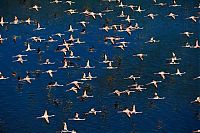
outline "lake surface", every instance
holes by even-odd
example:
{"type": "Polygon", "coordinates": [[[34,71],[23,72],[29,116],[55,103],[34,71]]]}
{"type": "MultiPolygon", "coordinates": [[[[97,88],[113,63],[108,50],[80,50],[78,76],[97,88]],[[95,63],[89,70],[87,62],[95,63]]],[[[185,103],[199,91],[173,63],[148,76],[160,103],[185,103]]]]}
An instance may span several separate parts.
{"type": "Polygon", "coordinates": [[[141,13],[131,11],[130,8],[118,8],[116,2],[105,2],[98,0],[74,0],[75,4],[70,5],[61,3],[57,4],[50,4],[50,0],[0,0],[0,16],[3,16],[5,21],[12,22],[15,16],[18,16],[19,20],[24,20],[29,17],[33,20],[37,20],[45,30],[35,31],[36,25],[19,24],[17,25],[5,24],[5,26],[0,28],[0,33],[3,38],[9,38],[0,45],[0,71],[6,76],[11,77],[6,80],[0,80],[0,133],[40,133],[44,132],[53,133],[63,130],[63,122],[67,123],[69,130],[73,129],[80,133],[184,133],[189,133],[200,128],[200,105],[189,103],[200,96],[199,80],[192,80],[200,74],[200,64],[199,49],[182,48],[188,41],[192,46],[199,37],[200,26],[198,18],[196,23],[191,20],[184,19],[190,16],[199,16],[200,9],[196,9],[200,1],[196,0],[177,0],[177,3],[183,5],[180,7],[167,7],[173,2],[170,0],[162,0],[169,5],[163,7],[155,6],[151,0],[136,1],[128,0],[123,1],[124,4],[129,4],[140,5],[146,11],[141,13]],[[53,38],[59,41],[52,43],[43,42],[37,43],[27,39],[33,36],[39,36],[46,39],[57,32],[65,33],[64,38],[68,40],[71,33],[75,38],[79,37],[85,44],[76,44],[71,48],[75,55],[79,55],[81,59],[70,59],[77,67],[65,69],[57,69],[62,66],[63,54],[55,51],[58,45],[62,43],[62,39],[55,36],[53,38]],[[136,21],[143,30],[133,31],[131,37],[125,32],[117,32],[111,29],[108,33],[103,30],[99,30],[107,21],[109,25],[122,23],[127,26],[128,23],[117,17],[123,9],[130,17],[136,19],[130,24],[135,25],[136,21]],[[153,80],[162,80],[157,89],[152,85],[146,86],[147,90],[133,93],[129,96],[123,94],[119,97],[115,95],[108,95],[115,90],[127,90],[128,86],[135,83],[133,80],[123,80],[132,74],[142,77],[136,83],[145,85],[153,80]],[[107,7],[115,11],[107,13],[102,19],[98,16],[96,20],[91,17],[87,17],[82,14],[76,14],[70,15],[63,12],[71,8],[81,12],[87,9],[94,12],[100,12],[107,7]],[[87,75],[89,71],[98,78],[91,81],[85,81],[81,86],[81,90],[76,94],[73,92],[65,92],[74,85],[66,86],[70,82],[81,79],[84,71],[87,75]],[[125,41],[131,42],[127,46],[124,51],[114,47],[109,40],[106,44],[103,39],[107,36],[116,36],[123,37],[125,41]],[[37,78],[31,84],[18,82],[17,76],[25,77],[27,71],[32,72],[39,70],[43,72],[49,69],[58,70],[51,79],[47,73],[30,73],[30,77],[37,78]],[[131,108],[135,103],[137,111],[142,111],[142,114],[132,115],[130,119],[123,113],[116,113],[126,108],[131,108]],[[153,73],[161,71],[175,73],[177,68],[182,72],[187,72],[182,76],[177,76],[167,75],[165,80],[153,73]],[[109,59],[114,60],[113,65],[119,68],[111,70],[104,69],[107,65],[98,62],[103,61],[104,54],[107,54],[109,59]],[[23,52],[26,48],[24,42],[30,42],[32,48],[39,48],[45,52],[38,55],[35,51],[27,52],[23,52]],[[44,120],[35,118],[44,114],[46,108],[49,114],[55,114],[55,117],[50,118],[50,124],[46,124],[44,120]],[[173,51],[179,59],[181,58],[179,65],[169,65],[166,59],[172,56],[173,51]],[[28,56],[23,58],[29,60],[23,64],[16,62],[12,62],[16,54],[27,54],[28,56]],[[75,111],[79,113],[81,118],[86,117],[86,121],[69,121],[68,118],[73,118],[75,111]],[[52,90],[47,89],[48,83],[56,81],[65,86],[50,89],[52,90]],[[83,95],[83,90],[87,90],[89,95],[95,96],[82,101],[76,97],[83,95]],[[96,116],[92,115],[84,116],[84,113],[88,112],[93,107],[97,110],[102,110],[96,116]],[[154,92],[158,92],[159,96],[167,98],[163,100],[149,100],[148,98],[153,96],[154,92]],[[85,66],[88,59],[95,68],[90,70],[80,68],[80,66],[85,66]],[[161,42],[152,45],[144,43],[153,37],[161,42]],[[143,62],[132,54],[143,53],[147,54],[143,62]],[[175,20],[165,16],[171,12],[179,15],[175,20]],[[153,20],[145,16],[151,12],[155,14],[160,14],[153,20]],[[50,61],[56,63],[53,65],[40,65],[49,57],[50,61]],[[77,22],[83,20],[91,22],[84,28],[77,22]],[[38,11],[28,9],[36,4],[43,7],[38,11]],[[74,28],[79,30],[72,33],[66,32],[70,24],[74,28]],[[195,33],[189,38],[181,34],[179,34],[186,31],[195,33]],[[12,38],[14,35],[19,36],[15,44],[12,38]],[[11,72],[17,72],[16,78],[11,76],[11,72]],[[86,34],[79,34],[82,29],[86,29],[86,34]],[[94,52],[89,51],[90,48],[94,48],[94,52]],[[56,99],[60,102],[58,104],[54,103],[56,99]]]}

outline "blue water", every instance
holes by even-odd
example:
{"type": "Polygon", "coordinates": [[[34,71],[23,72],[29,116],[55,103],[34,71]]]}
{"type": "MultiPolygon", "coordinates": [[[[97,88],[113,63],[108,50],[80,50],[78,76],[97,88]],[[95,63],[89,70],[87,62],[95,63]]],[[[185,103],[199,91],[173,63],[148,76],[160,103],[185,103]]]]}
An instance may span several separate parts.
{"type": "MultiPolygon", "coordinates": [[[[41,1],[37,0],[0,0],[0,16],[3,16],[5,21],[12,22],[15,15],[24,20],[29,17],[40,22],[41,26],[46,28],[46,30],[32,32],[36,25],[28,25],[24,24],[14,25],[5,24],[5,26],[0,28],[0,34],[9,40],[4,41],[0,46],[0,71],[6,76],[11,77],[7,80],[0,80],[0,133],[41,133],[43,132],[54,133],[63,129],[63,122],[67,122],[70,131],[73,129],[80,133],[168,133],[189,133],[200,128],[200,109],[198,104],[191,104],[190,102],[200,95],[199,80],[192,80],[199,75],[200,67],[199,49],[193,49],[181,48],[186,43],[195,44],[195,40],[199,38],[199,21],[196,23],[190,20],[184,19],[192,15],[198,16],[199,9],[194,9],[198,4],[199,0],[176,0],[182,7],[158,7],[153,5],[152,1],[147,0],[139,1],[124,0],[124,4],[131,4],[140,5],[147,11],[140,13],[133,12],[129,9],[123,9],[126,14],[135,19],[132,23],[138,22],[145,29],[132,32],[130,37],[125,32],[119,33],[112,30],[107,33],[98,29],[106,23],[105,18],[109,19],[109,25],[122,23],[127,24],[116,17],[123,10],[120,8],[116,7],[116,3],[103,2],[99,0],[73,0],[77,3],[71,6],[64,4],[50,4],[48,0],[41,1]],[[70,24],[79,31],[72,33],[75,38],[78,37],[86,44],[76,44],[72,49],[75,55],[81,56],[81,60],[73,59],[72,61],[78,67],[66,69],[57,69],[62,65],[63,54],[55,51],[58,45],[63,42],[60,38],[54,37],[58,42],[50,44],[44,42],[40,43],[31,42],[28,38],[32,36],[40,36],[46,39],[51,35],[57,32],[66,33],[64,39],[69,39],[70,33],[65,32],[70,24]],[[119,97],[109,94],[116,89],[124,91],[127,87],[135,82],[123,79],[132,74],[142,76],[137,82],[140,84],[145,84],[153,80],[162,80],[160,76],[152,74],[161,70],[175,74],[176,68],[187,73],[181,77],[177,76],[167,76],[165,80],[159,84],[157,90],[152,86],[147,86],[148,89],[140,93],[132,93],[130,97],[124,94],[119,97]],[[89,58],[91,65],[97,67],[90,70],[93,75],[99,77],[91,81],[86,81],[81,87],[83,88],[76,94],[72,92],[64,92],[72,86],[53,88],[50,92],[46,87],[50,81],[56,81],[60,84],[66,84],[70,82],[81,78],[83,72],[88,73],[89,70],[80,68],[80,66],[84,66],[89,58]],[[31,84],[26,83],[22,85],[18,84],[17,77],[10,76],[12,72],[17,72],[18,76],[26,77],[26,71],[33,71],[38,70],[45,71],[49,69],[58,70],[52,79],[46,74],[35,75],[33,72],[30,76],[36,78],[31,84]],[[96,20],[79,14],[71,15],[67,15],[64,11],[71,8],[76,9],[80,12],[86,9],[95,12],[100,12],[107,6],[115,12],[107,13],[101,20],[98,16],[96,20]],[[125,38],[125,41],[131,42],[124,51],[104,43],[104,36],[119,36],[125,38]],[[68,121],[68,118],[74,117],[74,113],[78,112],[81,118],[93,107],[97,110],[104,111],[96,116],[91,115],[87,116],[86,121],[68,121]],[[142,111],[144,114],[134,115],[129,119],[125,114],[116,113],[126,107],[130,108],[134,103],[138,111],[142,111]],[[114,61],[113,65],[119,69],[111,70],[102,69],[107,66],[104,64],[99,64],[103,59],[105,53],[114,61]],[[32,48],[40,48],[46,52],[39,55],[34,51],[27,53],[22,52],[26,48],[24,43],[28,41],[32,43],[32,48]],[[46,124],[45,121],[35,118],[42,115],[46,108],[50,114],[55,114],[55,118],[50,118],[50,124],[46,124]],[[13,63],[13,56],[19,54],[28,54],[27,61],[22,65],[18,63],[13,63]],[[177,56],[182,58],[179,65],[168,65],[166,59],[172,57],[172,52],[175,52],[177,56]],[[95,96],[94,98],[81,101],[75,97],[82,95],[84,89],[89,89],[88,93],[95,96]],[[76,23],[81,20],[85,20],[90,22],[87,27],[85,36],[80,34],[82,26],[76,23]],[[161,96],[167,97],[165,100],[157,101],[147,100],[152,96],[155,91],[161,96]],[[153,36],[161,41],[158,44],[150,45],[144,43],[153,36]],[[143,52],[148,55],[143,61],[131,55],[143,52]],[[159,14],[154,20],[143,17],[151,12],[159,14]],[[50,61],[57,63],[54,65],[40,65],[46,58],[50,58],[50,61]],[[174,20],[164,16],[171,12],[180,15],[174,20]],[[39,12],[28,9],[35,4],[42,6],[39,12]],[[189,38],[178,33],[189,31],[195,33],[189,38]],[[12,39],[13,35],[20,36],[15,44],[12,39]],[[53,102],[56,98],[60,103],[57,105],[53,102]],[[88,52],[91,47],[96,50],[93,52],[88,52]]],[[[172,1],[162,0],[170,5],[172,1]]]]}

